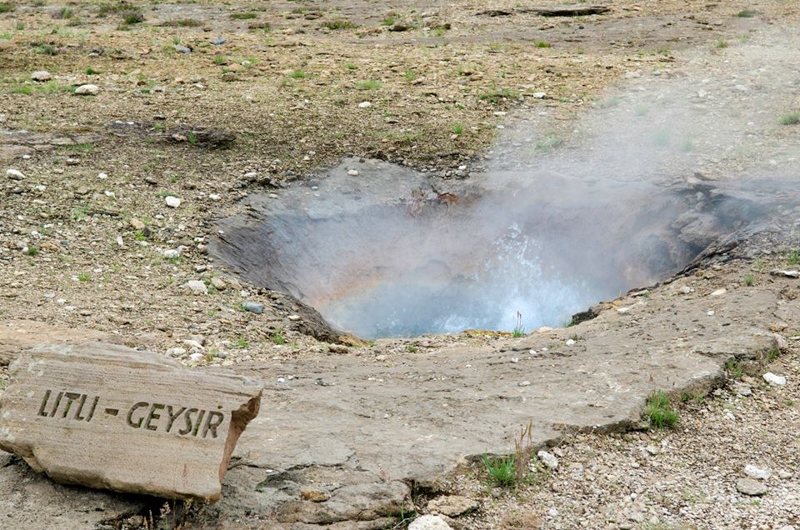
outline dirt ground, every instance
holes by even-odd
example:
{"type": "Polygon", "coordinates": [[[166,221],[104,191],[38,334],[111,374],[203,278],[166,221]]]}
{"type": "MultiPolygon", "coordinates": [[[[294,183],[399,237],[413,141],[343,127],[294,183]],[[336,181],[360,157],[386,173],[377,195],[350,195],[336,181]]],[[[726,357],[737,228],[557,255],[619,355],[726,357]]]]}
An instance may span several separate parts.
{"type": "MultiPolygon", "coordinates": [[[[792,31],[800,20],[797,2],[612,1],[606,14],[572,17],[544,17],[528,9],[557,3],[399,1],[386,4],[354,0],[264,2],[56,3],[26,0],[0,4],[0,349],[11,321],[25,320],[92,333],[118,343],[171,353],[192,366],[228,366],[265,361],[309,363],[332,352],[330,344],[314,339],[293,315],[302,310],[291,299],[227,275],[208,258],[208,244],[216,235],[216,221],[235,212],[250,193],[279,193],[292,181],[311,179],[346,156],[383,159],[447,178],[466,178],[490,165],[487,154],[503,125],[523,113],[548,113],[548,131],[567,142],[586,111],[603,105],[616,87],[636,70],[669,70],[679,77],[695,49],[705,50],[725,69],[727,50],[765,28],[792,31]],[[196,296],[182,287],[190,280],[203,280],[210,288],[209,296],[196,296]],[[239,309],[243,298],[265,304],[263,319],[239,309]],[[203,354],[192,356],[184,341],[202,336],[203,354]],[[76,88],[89,83],[99,87],[96,95],[77,95],[76,88]],[[168,206],[167,197],[179,197],[180,206],[168,206]]],[[[753,379],[754,399],[743,399],[730,385],[709,398],[686,403],[680,430],[669,434],[578,435],[558,451],[570,468],[513,494],[487,488],[479,465],[454,479],[449,489],[477,499],[481,507],[461,528],[800,528],[796,482],[796,447],[798,355],[793,341],[778,363],[792,384],[777,391],[753,379]],[[742,500],[730,487],[719,489],[720,468],[727,455],[713,441],[724,437],[731,445],[745,447],[748,436],[772,439],[776,452],[759,460],[774,469],[775,492],[788,483],[788,494],[742,500]],[[663,459],[647,477],[633,471],[663,459]],[[738,418],[731,429],[726,412],[738,418]]],[[[777,237],[754,242],[750,253],[715,273],[720,285],[739,283],[746,274],[769,282],[768,268],[789,266],[795,228],[790,219],[777,237]]],[[[492,339],[463,335],[402,341],[385,339],[367,347],[379,356],[409,347],[484,346],[492,339]]],[[[775,136],[788,145],[797,139],[796,127],[776,128],[775,136]]],[[[5,367],[0,368],[0,390],[8,383],[5,367]]],[[[426,511],[421,496],[416,509],[426,511]]]]}

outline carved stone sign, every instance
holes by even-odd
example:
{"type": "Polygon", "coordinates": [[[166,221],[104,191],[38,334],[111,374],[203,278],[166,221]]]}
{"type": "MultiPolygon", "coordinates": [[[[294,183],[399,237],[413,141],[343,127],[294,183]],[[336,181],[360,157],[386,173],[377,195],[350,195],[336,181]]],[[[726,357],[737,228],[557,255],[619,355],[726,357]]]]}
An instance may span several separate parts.
{"type": "Polygon", "coordinates": [[[152,353],[132,350],[124,347],[95,343],[79,345],[54,345],[38,347],[21,355],[10,367],[11,383],[0,398],[0,449],[18,454],[35,470],[46,473],[57,482],[179,499],[195,499],[213,503],[220,498],[222,481],[235,445],[246,424],[258,414],[262,386],[241,377],[186,369],[178,363],[152,353]]]}

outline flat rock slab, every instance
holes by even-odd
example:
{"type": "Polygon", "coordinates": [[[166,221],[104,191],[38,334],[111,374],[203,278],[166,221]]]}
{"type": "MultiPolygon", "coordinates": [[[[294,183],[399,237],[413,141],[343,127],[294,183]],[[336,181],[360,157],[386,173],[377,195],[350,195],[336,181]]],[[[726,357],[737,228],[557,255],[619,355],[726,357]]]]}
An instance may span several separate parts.
{"type": "Polygon", "coordinates": [[[51,345],[38,347],[22,354],[10,367],[11,383],[0,399],[0,449],[14,453],[25,460],[35,471],[44,472],[58,482],[175,499],[192,499],[215,503],[221,496],[221,483],[237,440],[249,421],[258,414],[262,387],[241,376],[203,373],[186,369],[179,364],[155,354],[112,345],[95,343],[79,345],[51,345]]]}

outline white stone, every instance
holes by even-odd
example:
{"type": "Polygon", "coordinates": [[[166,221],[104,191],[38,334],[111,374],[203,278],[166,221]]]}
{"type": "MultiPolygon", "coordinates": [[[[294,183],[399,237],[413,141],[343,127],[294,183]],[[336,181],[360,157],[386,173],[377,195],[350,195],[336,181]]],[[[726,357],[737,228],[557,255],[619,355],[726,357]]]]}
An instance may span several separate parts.
{"type": "Polygon", "coordinates": [[[358,104],[358,107],[361,108],[368,108],[372,106],[371,102],[366,101],[358,104]]]}
{"type": "Polygon", "coordinates": [[[100,88],[96,85],[90,84],[85,84],[87,85],[82,85],[77,88],[74,93],[77,95],[96,95],[100,92],[100,88]]]}
{"type": "Polygon", "coordinates": [[[538,459],[548,468],[554,470],[558,468],[559,463],[557,458],[552,454],[546,451],[540,450],[537,454],[538,459]]]}
{"type": "Polygon", "coordinates": [[[40,71],[36,71],[31,74],[31,79],[38,82],[45,82],[51,80],[52,76],[49,72],[42,70],[40,71]]]}
{"type": "Polygon", "coordinates": [[[173,259],[178,258],[181,254],[181,253],[180,249],[168,249],[162,252],[162,254],[165,259],[173,259]]]}
{"type": "Polygon", "coordinates": [[[572,346],[577,342],[573,339],[569,339],[566,341],[566,345],[568,346],[572,346]]]}
{"type": "Polygon", "coordinates": [[[24,174],[18,170],[14,169],[8,169],[6,172],[7,176],[13,180],[21,180],[25,178],[24,174]]]}
{"type": "Polygon", "coordinates": [[[208,294],[208,290],[206,285],[203,281],[197,280],[190,280],[185,283],[183,287],[195,294],[208,294]]]}
{"type": "Polygon", "coordinates": [[[777,375],[770,372],[768,372],[763,375],[763,379],[771,385],[782,386],[786,384],[786,378],[782,376],[777,375]]]}
{"type": "Polygon", "coordinates": [[[198,362],[202,360],[205,356],[201,353],[193,353],[189,356],[190,360],[194,362],[198,362]]]}
{"type": "Polygon", "coordinates": [[[718,289],[712,292],[710,296],[715,296],[713,297],[721,296],[727,293],[727,290],[724,288],[720,288],[722,289],[718,289]]]}
{"type": "Polygon", "coordinates": [[[178,198],[173,196],[166,196],[165,201],[166,205],[172,208],[176,208],[180,206],[181,202],[182,201],[178,198]]]}
{"type": "Polygon", "coordinates": [[[408,530],[452,530],[452,527],[440,516],[428,515],[424,515],[417,518],[408,526],[408,530]]]}
{"type": "Polygon", "coordinates": [[[106,173],[102,173],[102,172],[98,174],[98,179],[104,180],[108,178],[108,176],[106,173]]]}
{"type": "Polygon", "coordinates": [[[763,469],[758,468],[750,464],[745,466],[744,471],[745,474],[752,478],[762,480],[766,480],[772,475],[771,471],[763,469]]]}
{"type": "Polygon", "coordinates": [[[353,169],[349,170],[348,170],[347,174],[350,176],[358,176],[359,174],[360,173],[356,170],[353,169]]]}
{"type": "Polygon", "coordinates": [[[536,99],[545,99],[546,97],[546,93],[544,92],[536,92],[532,94],[532,97],[536,99]]]}
{"type": "Polygon", "coordinates": [[[165,355],[176,358],[181,357],[186,354],[186,349],[179,347],[174,347],[167,350],[166,349],[165,355]]]}

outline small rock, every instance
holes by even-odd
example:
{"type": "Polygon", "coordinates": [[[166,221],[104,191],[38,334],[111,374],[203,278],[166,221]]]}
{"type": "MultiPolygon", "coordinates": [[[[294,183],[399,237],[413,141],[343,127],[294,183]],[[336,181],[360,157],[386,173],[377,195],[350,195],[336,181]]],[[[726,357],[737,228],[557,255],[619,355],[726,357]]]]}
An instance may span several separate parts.
{"type": "Polygon", "coordinates": [[[353,169],[349,170],[348,170],[347,174],[350,176],[358,176],[359,174],[360,173],[356,170],[353,169]]]}
{"type": "Polygon", "coordinates": [[[749,396],[752,394],[752,390],[750,386],[739,382],[733,383],[733,389],[736,394],[743,397],[749,396]]]}
{"type": "Polygon", "coordinates": [[[358,104],[358,107],[361,108],[368,108],[372,106],[371,102],[366,101],[358,104]]]}
{"type": "Polygon", "coordinates": [[[303,500],[320,503],[320,502],[324,502],[330,499],[330,494],[326,492],[320,490],[314,489],[300,489],[300,495],[303,500]]]}
{"type": "Polygon", "coordinates": [[[208,294],[208,290],[206,285],[203,281],[197,280],[191,280],[186,282],[183,286],[184,288],[189,290],[194,294],[208,294]]]}
{"type": "Polygon", "coordinates": [[[687,286],[684,286],[679,289],[680,293],[685,294],[689,294],[693,293],[695,289],[691,287],[687,286]]]}
{"type": "Polygon", "coordinates": [[[197,362],[202,361],[205,357],[205,355],[201,353],[192,353],[189,357],[190,361],[197,362]]]}
{"type": "Polygon", "coordinates": [[[457,517],[463,514],[471,512],[478,508],[478,504],[476,500],[461,496],[454,495],[452,496],[446,496],[433,499],[427,504],[427,510],[433,514],[441,514],[450,517],[457,517]]]}
{"type": "Polygon", "coordinates": [[[786,480],[790,479],[794,476],[791,472],[783,470],[781,470],[777,472],[780,479],[786,480]]]}
{"type": "Polygon", "coordinates": [[[180,257],[181,253],[180,249],[168,249],[162,252],[162,256],[166,259],[175,259],[179,257],[180,257]]]}
{"type": "Polygon", "coordinates": [[[537,454],[537,456],[542,463],[547,467],[552,470],[557,469],[559,464],[558,459],[552,454],[544,450],[540,450],[537,454]]]}
{"type": "Polygon", "coordinates": [[[186,354],[186,349],[179,347],[172,347],[174,348],[169,348],[165,353],[166,355],[170,357],[179,358],[186,354]]]}
{"type": "Polygon", "coordinates": [[[215,288],[220,291],[227,289],[227,285],[225,281],[221,278],[217,277],[215,277],[211,279],[211,285],[215,288]]]}
{"type": "Polygon", "coordinates": [[[545,99],[546,97],[546,93],[544,92],[536,92],[532,94],[532,97],[535,99],[545,99]]]}
{"type": "Polygon", "coordinates": [[[782,386],[786,384],[786,378],[782,376],[779,376],[770,372],[768,372],[763,375],[763,379],[767,382],[772,385],[778,386],[782,386]]]}
{"type": "Polygon", "coordinates": [[[193,51],[188,47],[181,45],[175,45],[175,50],[180,53],[190,54],[193,51]]]}
{"type": "Polygon", "coordinates": [[[52,78],[51,74],[46,71],[42,70],[40,71],[36,71],[31,74],[31,80],[38,82],[43,82],[50,81],[52,78]]]}
{"type": "Polygon", "coordinates": [[[242,308],[246,311],[251,312],[257,314],[262,314],[264,311],[264,305],[260,303],[256,302],[248,301],[242,302],[242,308]]]}
{"type": "Polygon", "coordinates": [[[79,165],[80,163],[80,159],[78,158],[67,158],[65,162],[66,162],[66,165],[73,166],[79,165]]]}
{"type": "Polygon", "coordinates": [[[295,322],[301,321],[302,319],[303,318],[299,315],[293,314],[287,317],[288,320],[295,322]]]}
{"type": "Polygon", "coordinates": [[[754,479],[762,480],[766,480],[773,474],[768,470],[761,469],[749,464],[745,466],[744,471],[745,474],[754,479]]]}
{"type": "Polygon", "coordinates": [[[6,173],[9,179],[14,180],[18,180],[16,181],[22,180],[26,177],[25,176],[24,174],[18,170],[14,169],[7,169],[6,173]]]}
{"type": "Polygon", "coordinates": [[[178,198],[173,196],[166,196],[165,201],[166,205],[172,208],[176,208],[180,206],[181,202],[182,201],[178,198]]]}
{"type": "Polygon", "coordinates": [[[440,516],[428,515],[424,515],[417,518],[408,526],[408,530],[452,530],[452,527],[440,516]]]}
{"type": "Polygon", "coordinates": [[[577,342],[573,339],[568,339],[565,344],[567,345],[565,346],[572,346],[577,342]]]}
{"type": "Polygon", "coordinates": [[[145,228],[145,224],[140,220],[136,218],[131,218],[129,222],[130,225],[133,229],[138,230],[142,230],[145,228]]]}
{"type": "Polygon", "coordinates": [[[727,289],[723,288],[721,288],[712,292],[710,296],[716,297],[721,296],[727,293],[727,289]]]}
{"type": "Polygon", "coordinates": [[[769,273],[773,276],[777,276],[791,278],[796,278],[800,277],[800,271],[796,270],[774,270],[769,273]]]}
{"type": "Polygon", "coordinates": [[[736,488],[740,493],[750,496],[757,496],[764,495],[767,491],[767,487],[763,483],[751,478],[742,478],[737,481],[736,488]]]}
{"type": "Polygon", "coordinates": [[[518,384],[518,386],[522,387],[526,387],[531,385],[531,382],[529,381],[523,381],[518,384]]]}
{"type": "Polygon", "coordinates": [[[225,37],[217,37],[211,41],[212,43],[213,44],[218,46],[223,45],[227,42],[227,38],[225,37]]]}
{"type": "Polygon", "coordinates": [[[81,85],[81,86],[77,87],[74,93],[76,95],[95,95],[99,94],[100,90],[99,86],[92,84],[81,85]]]}

